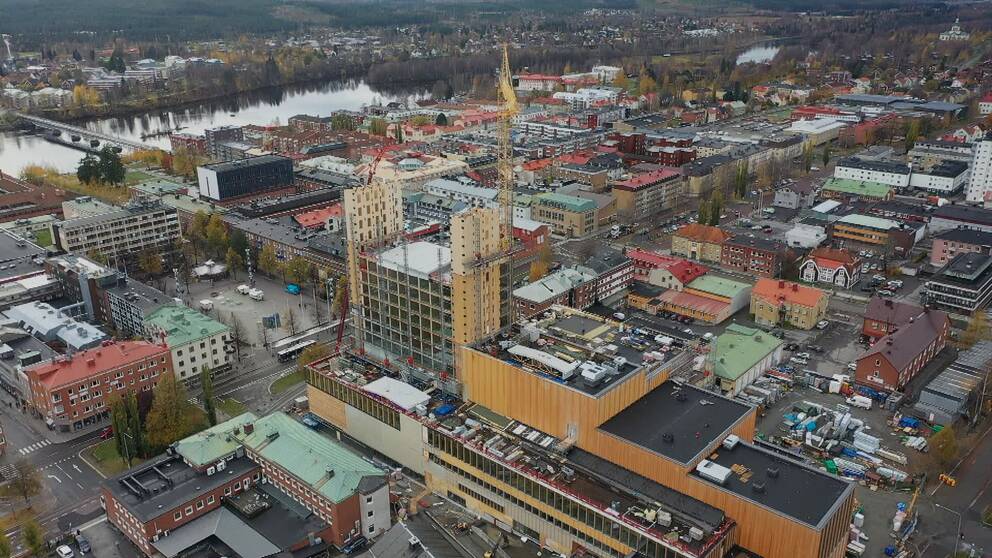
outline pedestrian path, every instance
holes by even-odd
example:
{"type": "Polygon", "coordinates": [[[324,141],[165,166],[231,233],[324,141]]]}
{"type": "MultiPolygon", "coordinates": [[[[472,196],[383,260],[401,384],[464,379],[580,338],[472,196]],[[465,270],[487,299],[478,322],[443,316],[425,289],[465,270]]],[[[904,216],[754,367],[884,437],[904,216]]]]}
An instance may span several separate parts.
{"type": "Polygon", "coordinates": [[[25,455],[29,454],[46,446],[51,444],[51,441],[46,439],[42,441],[34,443],[28,446],[23,448],[19,448],[18,451],[21,455],[25,455]]]}

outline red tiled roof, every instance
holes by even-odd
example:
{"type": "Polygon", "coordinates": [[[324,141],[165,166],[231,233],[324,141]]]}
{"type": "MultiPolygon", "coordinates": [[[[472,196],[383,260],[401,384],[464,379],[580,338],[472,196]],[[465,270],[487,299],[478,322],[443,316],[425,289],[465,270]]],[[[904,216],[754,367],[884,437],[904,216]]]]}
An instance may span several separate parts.
{"type": "Polygon", "coordinates": [[[633,191],[668,180],[673,177],[680,175],[680,171],[670,168],[661,168],[663,169],[636,175],[629,179],[615,184],[613,187],[625,190],[633,191]]]}
{"type": "Polygon", "coordinates": [[[667,269],[676,279],[684,285],[706,274],[708,269],[705,267],[687,260],[682,260],[669,266],[667,269]]]}
{"type": "Polygon", "coordinates": [[[702,242],[721,244],[731,237],[731,234],[715,226],[702,225],[698,223],[692,223],[683,226],[676,231],[675,235],[697,241],[702,242]]]}
{"type": "Polygon", "coordinates": [[[169,348],[145,341],[118,341],[76,353],[69,360],[59,359],[35,365],[25,370],[29,376],[36,375],[39,381],[49,390],[62,386],[83,381],[94,376],[150,358],[169,354],[169,348]]]}
{"type": "Polygon", "coordinates": [[[846,250],[826,247],[822,247],[811,251],[808,257],[816,262],[817,267],[823,268],[834,269],[841,267],[845,267],[849,270],[853,270],[859,259],[846,250]]]}
{"type": "Polygon", "coordinates": [[[817,306],[822,297],[828,296],[825,292],[819,289],[787,281],[767,278],[757,280],[752,290],[752,295],[777,304],[784,302],[809,307],[817,306]]]}
{"type": "Polygon", "coordinates": [[[712,315],[717,315],[729,306],[729,303],[689,293],[676,291],[671,289],[661,294],[658,298],[663,302],[678,307],[691,309],[712,315]]]}

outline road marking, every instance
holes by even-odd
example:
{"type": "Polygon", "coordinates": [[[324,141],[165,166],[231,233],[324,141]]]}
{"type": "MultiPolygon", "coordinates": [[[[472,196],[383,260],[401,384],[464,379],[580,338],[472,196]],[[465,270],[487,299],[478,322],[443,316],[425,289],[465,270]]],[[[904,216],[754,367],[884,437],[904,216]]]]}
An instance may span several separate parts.
{"type": "Polygon", "coordinates": [[[62,480],[57,476],[49,474],[48,476],[47,474],[47,478],[54,479],[60,484],[62,483],[62,480]]]}
{"type": "Polygon", "coordinates": [[[56,468],[57,468],[70,480],[72,480],[72,477],[64,470],[60,464],[56,464],[56,468]]]}
{"type": "Polygon", "coordinates": [[[77,464],[73,463],[72,466],[78,473],[82,473],[82,471],[77,464]]]}
{"type": "Polygon", "coordinates": [[[83,486],[78,482],[75,482],[76,486],[81,490],[85,490],[83,486]]]}

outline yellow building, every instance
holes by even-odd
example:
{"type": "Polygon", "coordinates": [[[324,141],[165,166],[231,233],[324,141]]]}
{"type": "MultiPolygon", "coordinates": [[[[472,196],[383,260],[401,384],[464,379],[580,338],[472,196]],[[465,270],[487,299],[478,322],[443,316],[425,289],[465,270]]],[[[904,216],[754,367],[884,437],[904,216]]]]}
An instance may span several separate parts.
{"type": "Polygon", "coordinates": [[[532,219],[550,224],[555,234],[572,237],[582,237],[595,232],[597,225],[597,204],[593,200],[577,196],[554,193],[541,193],[532,197],[531,206],[532,219]]]}
{"type": "Polygon", "coordinates": [[[750,312],[754,314],[756,323],[769,326],[788,326],[808,330],[814,328],[818,322],[825,318],[829,299],[828,293],[819,289],[783,280],[764,278],[757,281],[752,290],[750,312]]]}
{"type": "Polygon", "coordinates": [[[723,244],[732,236],[728,233],[717,227],[692,223],[681,227],[673,234],[671,252],[673,254],[700,261],[720,263],[723,244]]]}

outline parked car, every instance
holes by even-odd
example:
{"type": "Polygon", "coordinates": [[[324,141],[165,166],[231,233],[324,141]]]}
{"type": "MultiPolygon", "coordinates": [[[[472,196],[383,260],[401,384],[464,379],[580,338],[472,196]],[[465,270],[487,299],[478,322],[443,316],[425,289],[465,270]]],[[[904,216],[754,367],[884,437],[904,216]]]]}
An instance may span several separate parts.
{"type": "Polygon", "coordinates": [[[789,362],[800,365],[807,365],[809,361],[806,359],[795,357],[791,357],[793,358],[790,358],[789,362]]]}
{"type": "Polygon", "coordinates": [[[56,548],[56,553],[59,558],[74,558],[74,553],[72,549],[67,545],[61,545],[56,548]]]}
{"type": "Polygon", "coordinates": [[[821,320],[816,324],[816,328],[821,330],[826,329],[829,325],[829,321],[825,320],[821,320]]]}
{"type": "Polygon", "coordinates": [[[251,289],[248,285],[244,284],[240,284],[236,289],[238,293],[244,295],[248,295],[251,289]]]}
{"type": "Polygon", "coordinates": [[[884,297],[890,297],[894,296],[895,293],[893,291],[886,289],[882,289],[878,291],[877,292],[878,295],[884,297]]]}
{"type": "Polygon", "coordinates": [[[359,536],[354,539],[343,547],[342,546],[341,552],[347,555],[353,554],[365,548],[368,544],[368,540],[363,536],[359,536]]]}
{"type": "Polygon", "coordinates": [[[894,287],[896,289],[900,288],[904,285],[903,281],[899,280],[889,280],[887,284],[890,288],[894,287]]]}
{"type": "Polygon", "coordinates": [[[81,534],[75,535],[75,540],[81,554],[86,554],[91,552],[91,546],[88,540],[81,534]]]}
{"type": "Polygon", "coordinates": [[[879,282],[879,283],[887,281],[886,277],[880,274],[876,274],[872,276],[872,280],[879,282]]]}
{"type": "Polygon", "coordinates": [[[857,369],[857,364],[854,362],[852,362],[847,365],[847,368],[852,371],[856,371],[857,369]]]}
{"type": "Polygon", "coordinates": [[[112,426],[108,426],[100,431],[99,436],[101,440],[105,440],[109,439],[114,436],[114,431],[112,426]]]}
{"type": "Polygon", "coordinates": [[[825,349],[821,346],[813,344],[807,344],[805,348],[816,353],[820,353],[824,352],[825,349]]]}
{"type": "Polygon", "coordinates": [[[795,353],[794,357],[806,360],[809,360],[811,357],[810,353],[803,352],[801,353],[795,353]]]}

